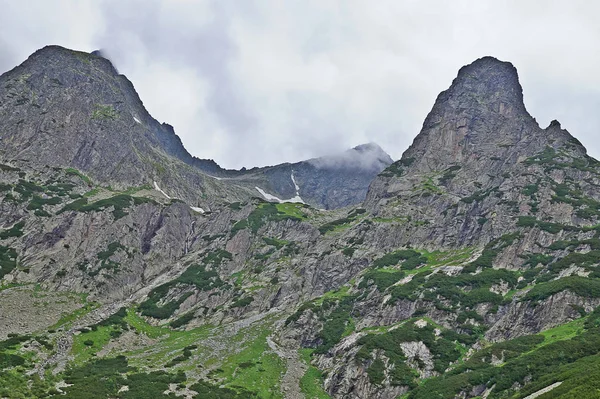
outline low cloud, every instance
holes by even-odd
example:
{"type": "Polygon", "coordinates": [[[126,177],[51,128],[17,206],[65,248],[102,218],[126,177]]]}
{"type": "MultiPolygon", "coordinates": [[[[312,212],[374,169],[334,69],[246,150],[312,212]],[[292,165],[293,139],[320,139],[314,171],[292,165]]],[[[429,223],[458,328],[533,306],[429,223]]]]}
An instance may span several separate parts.
{"type": "Polygon", "coordinates": [[[391,158],[381,147],[374,143],[368,143],[343,152],[309,160],[311,164],[318,168],[331,168],[349,170],[355,169],[362,170],[370,170],[378,172],[384,169],[394,161],[391,158]]]}

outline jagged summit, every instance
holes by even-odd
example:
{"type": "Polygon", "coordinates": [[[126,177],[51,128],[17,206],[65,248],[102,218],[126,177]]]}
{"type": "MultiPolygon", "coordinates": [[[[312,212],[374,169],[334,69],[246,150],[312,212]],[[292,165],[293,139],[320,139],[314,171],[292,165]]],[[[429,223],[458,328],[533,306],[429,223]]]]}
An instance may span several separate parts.
{"type": "Polygon", "coordinates": [[[542,129],[526,109],[523,102],[523,91],[519,82],[517,70],[511,63],[498,60],[492,57],[483,57],[461,68],[448,89],[440,93],[425,120],[420,132],[398,162],[372,184],[368,199],[384,198],[398,192],[409,190],[425,176],[436,176],[452,169],[452,183],[445,181],[448,190],[461,197],[481,189],[496,187],[502,182],[508,171],[518,167],[520,162],[550,147],[556,149],[568,144],[573,156],[585,156],[586,149],[554,120],[546,129],[542,129]]]}
{"type": "MultiPolygon", "coordinates": [[[[501,102],[507,104],[524,109],[523,101],[522,88],[519,82],[517,70],[510,62],[501,61],[491,56],[487,56],[479,59],[470,64],[463,67],[459,70],[457,77],[452,83],[448,94],[467,94],[473,98],[477,99],[479,103],[485,103],[489,105],[497,104],[501,102]]],[[[466,96],[462,99],[467,100],[470,98],[466,96]]]]}
{"type": "Polygon", "coordinates": [[[483,57],[460,69],[450,87],[439,95],[431,111],[426,118],[421,131],[402,158],[415,158],[414,164],[420,171],[444,169],[453,165],[475,162],[479,163],[484,159],[501,158],[506,162],[513,162],[520,156],[539,151],[553,139],[562,142],[573,138],[565,131],[560,129],[552,130],[553,134],[541,129],[535,120],[527,111],[523,102],[523,95],[516,68],[510,62],[504,62],[492,57],[483,57]]]}

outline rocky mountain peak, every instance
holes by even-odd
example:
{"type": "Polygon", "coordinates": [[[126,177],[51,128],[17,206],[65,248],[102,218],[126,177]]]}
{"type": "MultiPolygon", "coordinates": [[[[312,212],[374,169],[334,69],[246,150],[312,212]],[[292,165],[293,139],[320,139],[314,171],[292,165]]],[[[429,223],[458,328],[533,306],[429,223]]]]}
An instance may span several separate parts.
{"type": "Polygon", "coordinates": [[[453,82],[449,90],[442,94],[447,94],[449,98],[456,99],[456,104],[466,106],[487,106],[500,112],[500,104],[504,104],[504,107],[514,107],[518,111],[525,111],[523,100],[522,88],[519,82],[517,70],[510,62],[501,61],[493,57],[488,56],[479,59],[470,64],[463,67],[459,70],[457,77],[453,82]]]}
{"type": "Polygon", "coordinates": [[[384,198],[412,188],[416,184],[421,184],[424,179],[435,179],[451,170],[452,180],[442,179],[446,190],[460,197],[467,196],[481,189],[491,189],[500,185],[509,171],[517,167],[524,160],[549,148],[558,149],[567,144],[572,156],[585,156],[586,149],[554,120],[546,129],[542,129],[526,109],[523,102],[523,95],[516,68],[510,62],[504,62],[492,57],[483,57],[461,68],[449,88],[439,94],[419,133],[398,162],[394,164],[379,177],[384,182],[374,182],[371,186],[373,190],[368,196],[369,200],[384,198]]]}
{"type": "Polygon", "coordinates": [[[48,45],[36,51],[22,64],[18,68],[39,68],[39,66],[44,66],[47,68],[55,67],[66,63],[72,66],[72,68],[68,68],[63,72],[68,73],[76,73],[82,69],[99,68],[104,72],[117,76],[118,74],[117,70],[109,60],[102,52],[101,50],[97,50],[91,53],[73,50],[57,45],[48,45]]]}
{"type": "Polygon", "coordinates": [[[500,61],[492,57],[484,57],[460,69],[450,88],[440,94],[436,101],[412,147],[408,150],[406,155],[422,161],[424,168],[437,169],[450,166],[458,162],[465,162],[470,158],[484,155],[495,149],[500,145],[513,145],[527,138],[522,134],[526,131],[531,133],[539,129],[536,122],[528,113],[523,103],[522,90],[515,67],[510,63],[500,61]]]}

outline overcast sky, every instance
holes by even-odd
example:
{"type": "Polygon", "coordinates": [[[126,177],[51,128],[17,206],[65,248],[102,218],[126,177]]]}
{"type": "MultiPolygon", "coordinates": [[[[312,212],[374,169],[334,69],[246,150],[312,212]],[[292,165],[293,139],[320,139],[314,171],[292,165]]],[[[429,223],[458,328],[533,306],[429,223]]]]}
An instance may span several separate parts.
{"type": "Polygon", "coordinates": [[[201,158],[212,158],[224,167],[260,166],[321,156],[372,141],[382,146],[396,160],[415,138],[438,93],[448,87],[460,67],[488,54],[513,63],[518,68],[527,108],[544,128],[554,118],[585,144],[591,156],[600,157],[600,3],[592,1],[515,1],[287,0],[187,1],[183,0],[97,1],[14,1],[0,0],[0,70],[5,71],[24,61],[30,53],[50,43],[85,51],[102,48],[120,71],[132,81],[150,113],[160,121],[173,125],[190,153],[201,158]]]}

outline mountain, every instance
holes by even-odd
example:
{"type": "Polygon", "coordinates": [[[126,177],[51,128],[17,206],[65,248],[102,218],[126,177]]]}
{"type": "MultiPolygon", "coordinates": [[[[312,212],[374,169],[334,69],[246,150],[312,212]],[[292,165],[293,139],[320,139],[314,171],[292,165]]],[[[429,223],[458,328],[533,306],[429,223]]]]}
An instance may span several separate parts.
{"type": "Polygon", "coordinates": [[[348,206],[361,202],[373,177],[393,161],[376,145],[367,146],[365,151],[353,150],[360,155],[351,161],[355,168],[336,167],[323,159],[324,167],[309,167],[315,163],[311,161],[266,168],[255,168],[249,173],[242,171],[226,171],[210,160],[197,159],[189,154],[170,125],[158,122],[148,114],[130,81],[118,73],[111,63],[98,52],[91,54],[69,50],[58,46],[48,46],[33,54],[27,61],[2,76],[0,112],[3,158],[11,162],[26,163],[33,169],[38,170],[46,166],[78,169],[98,183],[118,189],[126,189],[133,186],[156,185],[167,192],[169,196],[182,199],[196,207],[210,209],[223,200],[233,202],[261,195],[254,186],[260,185],[263,189],[283,198],[295,196],[295,188],[290,178],[292,170],[296,169],[302,193],[311,205],[327,208],[348,206]],[[354,170],[352,179],[347,179],[350,168],[354,170]],[[288,175],[282,180],[281,173],[288,175]]]}
{"type": "Polygon", "coordinates": [[[389,155],[374,142],[356,147],[339,154],[317,158],[295,163],[289,163],[263,168],[254,168],[250,170],[220,173],[238,184],[242,184],[259,189],[268,194],[266,198],[272,196],[284,201],[292,199],[297,202],[305,202],[316,207],[324,209],[335,209],[358,204],[364,201],[370,183],[377,175],[393,162],[389,155]]]}
{"type": "MultiPolygon", "coordinates": [[[[0,397],[15,398],[356,398],[597,398],[600,361],[600,163],[587,155],[584,147],[555,121],[543,129],[526,111],[516,69],[511,64],[486,56],[461,69],[449,88],[440,94],[410,148],[394,163],[375,145],[360,146],[338,156],[244,171],[225,171],[213,162],[186,159],[167,126],[147,122],[137,109],[135,129],[120,127],[134,110],[114,74],[102,84],[98,82],[108,61],[53,47],[31,57],[25,64],[0,77],[0,123],[3,127],[0,175],[0,397]],[[362,203],[343,208],[335,174],[349,172],[358,164],[375,175],[362,203]],[[267,196],[321,200],[317,207],[297,202],[269,202],[256,195],[258,186],[267,196]],[[115,92],[126,99],[110,102],[119,116],[97,119],[95,104],[108,104],[115,92]],[[55,61],[62,88],[51,87],[49,74],[55,61]],[[168,198],[161,190],[175,193],[180,200],[168,198]],[[174,181],[158,180],[161,170],[174,181]],[[141,155],[117,157],[116,151],[141,155]]],[[[114,116],[106,107],[97,112],[114,116]]]]}

